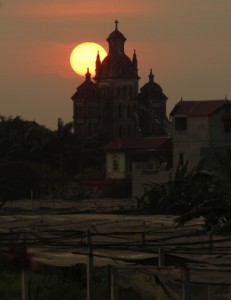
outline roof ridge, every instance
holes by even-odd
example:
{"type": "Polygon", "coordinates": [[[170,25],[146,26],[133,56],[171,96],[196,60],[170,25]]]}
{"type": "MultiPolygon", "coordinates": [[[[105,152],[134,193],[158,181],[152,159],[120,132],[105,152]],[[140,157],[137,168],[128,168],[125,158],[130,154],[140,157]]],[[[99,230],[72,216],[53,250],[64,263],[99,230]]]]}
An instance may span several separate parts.
{"type": "Polygon", "coordinates": [[[194,104],[191,110],[190,110],[188,114],[190,115],[196,108],[199,104],[199,101],[195,101],[195,106],[194,104]]]}

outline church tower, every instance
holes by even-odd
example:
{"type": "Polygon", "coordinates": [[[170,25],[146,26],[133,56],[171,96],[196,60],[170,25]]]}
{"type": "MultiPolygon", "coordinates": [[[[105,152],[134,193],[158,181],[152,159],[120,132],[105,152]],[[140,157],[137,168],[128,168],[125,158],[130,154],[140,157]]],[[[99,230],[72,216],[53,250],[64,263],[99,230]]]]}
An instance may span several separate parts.
{"type": "Polygon", "coordinates": [[[154,76],[151,68],[149,76],[149,81],[141,87],[139,95],[139,108],[140,124],[141,128],[142,136],[160,136],[167,135],[168,129],[168,123],[166,115],[166,102],[168,98],[163,92],[162,88],[154,80],[154,76]]]}
{"type": "Polygon", "coordinates": [[[139,78],[138,73],[136,53],[134,52],[132,60],[125,54],[124,47],[126,39],[122,33],[118,29],[118,22],[116,19],[115,24],[115,30],[108,36],[107,41],[109,45],[109,50],[107,55],[101,63],[100,58],[97,54],[96,65],[96,74],[94,79],[102,97],[102,104],[104,113],[103,118],[103,125],[105,129],[107,129],[112,137],[133,137],[139,135],[138,124],[138,119],[136,115],[136,109],[138,101],[138,84],[139,78]]]}
{"type": "Polygon", "coordinates": [[[101,112],[101,100],[98,87],[96,85],[91,79],[91,75],[88,69],[85,75],[85,81],[81,85],[77,87],[77,91],[75,93],[71,98],[73,101],[73,110],[74,128],[74,132],[79,136],[88,137],[97,136],[99,132],[101,125],[101,121],[102,117],[101,112]]]}
{"type": "Polygon", "coordinates": [[[91,78],[91,74],[87,71],[85,80],[77,89],[76,93],[72,96],[73,104],[74,131],[78,136],[90,137],[102,135],[110,139],[117,138],[125,138],[141,136],[149,137],[150,136],[159,136],[166,135],[168,131],[166,128],[167,121],[166,112],[166,102],[167,98],[162,89],[154,80],[154,76],[151,69],[149,76],[149,82],[139,89],[138,61],[135,50],[131,59],[125,54],[125,46],[126,38],[118,29],[118,22],[116,19],[115,24],[115,29],[109,35],[107,39],[109,48],[107,56],[101,61],[99,53],[96,53],[96,59],[95,63],[96,67],[94,81],[91,78]]]}

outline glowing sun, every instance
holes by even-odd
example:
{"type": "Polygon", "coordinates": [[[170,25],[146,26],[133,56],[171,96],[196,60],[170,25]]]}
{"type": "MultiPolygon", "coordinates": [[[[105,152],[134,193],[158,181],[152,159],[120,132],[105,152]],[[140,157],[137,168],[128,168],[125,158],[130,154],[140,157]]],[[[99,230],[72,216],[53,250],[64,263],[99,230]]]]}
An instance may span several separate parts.
{"type": "Polygon", "coordinates": [[[107,54],[107,53],[104,48],[100,45],[96,43],[90,42],[85,42],[76,46],[72,51],[70,57],[70,63],[73,70],[78,74],[82,76],[85,76],[88,67],[91,74],[95,74],[95,64],[97,53],[99,52],[100,57],[101,61],[104,59],[107,54]]]}

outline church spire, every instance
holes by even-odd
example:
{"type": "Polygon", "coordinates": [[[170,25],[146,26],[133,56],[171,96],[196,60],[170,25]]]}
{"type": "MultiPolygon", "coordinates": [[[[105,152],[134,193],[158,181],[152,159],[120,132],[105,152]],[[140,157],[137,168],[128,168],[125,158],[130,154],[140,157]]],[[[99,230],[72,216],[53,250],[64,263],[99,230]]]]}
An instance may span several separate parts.
{"type": "Polygon", "coordinates": [[[149,80],[149,82],[153,82],[154,80],[154,76],[152,72],[152,69],[150,69],[149,80]]]}
{"type": "Polygon", "coordinates": [[[136,54],[136,50],[134,50],[132,61],[133,67],[136,75],[138,76],[138,63],[136,54]]]}
{"type": "Polygon", "coordinates": [[[117,20],[115,20],[114,24],[115,22],[115,30],[118,30],[118,25],[119,21],[117,20]]]}
{"type": "Polygon", "coordinates": [[[87,73],[85,75],[86,81],[90,81],[91,79],[91,73],[89,72],[89,68],[87,68],[87,73]]]}
{"type": "Polygon", "coordinates": [[[100,72],[101,62],[100,58],[99,51],[97,53],[95,65],[96,66],[95,73],[95,77],[97,77],[98,76],[100,72]]]}

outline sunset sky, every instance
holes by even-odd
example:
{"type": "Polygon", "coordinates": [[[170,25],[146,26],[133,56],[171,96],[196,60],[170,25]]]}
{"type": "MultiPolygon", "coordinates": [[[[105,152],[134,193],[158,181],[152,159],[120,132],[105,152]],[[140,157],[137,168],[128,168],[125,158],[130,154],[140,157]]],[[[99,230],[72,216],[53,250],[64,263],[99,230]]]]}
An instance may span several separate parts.
{"type": "Polygon", "coordinates": [[[113,0],[18,0],[0,0],[0,35],[1,39],[0,58],[0,115],[11,116],[18,115],[27,120],[34,120],[52,129],[56,129],[57,120],[60,116],[66,122],[72,121],[72,102],[70,98],[84,79],[73,72],[69,63],[70,52],[78,44],[84,42],[95,42],[100,44],[108,51],[106,39],[114,29],[115,18],[119,20],[119,30],[126,36],[125,53],[132,58],[133,49],[136,49],[141,86],[148,81],[148,74],[151,67],[156,81],[160,84],[168,98],[167,107],[168,113],[180,98],[191,100],[223,99],[227,96],[231,100],[231,0],[113,0]]]}

